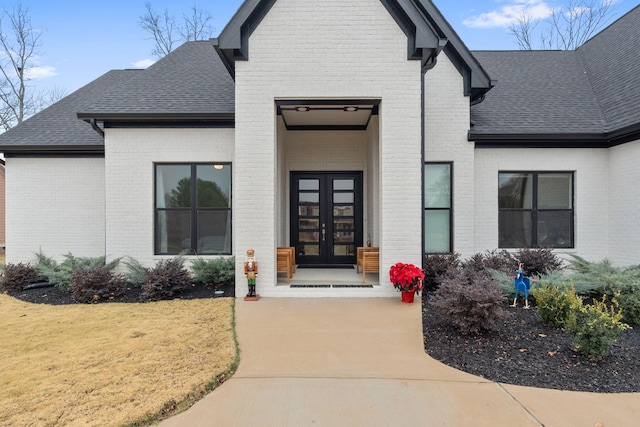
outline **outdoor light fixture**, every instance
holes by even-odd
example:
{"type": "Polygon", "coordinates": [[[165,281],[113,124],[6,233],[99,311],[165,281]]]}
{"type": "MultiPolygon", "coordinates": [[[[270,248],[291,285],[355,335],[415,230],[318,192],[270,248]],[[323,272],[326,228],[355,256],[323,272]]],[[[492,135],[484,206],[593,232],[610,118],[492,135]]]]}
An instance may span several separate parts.
{"type": "Polygon", "coordinates": [[[342,109],[346,112],[356,112],[358,111],[358,107],[356,106],[347,106],[342,109]]]}
{"type": "Polygon", "coordinates": [[[306,112],[310,111],[310,107],[306,106],[299,106],[294,109],[298,112],[306,112]]]}
{"type": "Polygon", "coordinates": [[[214,167],[217,170],[222,170],[224,167],[224,165],[219,164],[215,164],[214,167]]]}

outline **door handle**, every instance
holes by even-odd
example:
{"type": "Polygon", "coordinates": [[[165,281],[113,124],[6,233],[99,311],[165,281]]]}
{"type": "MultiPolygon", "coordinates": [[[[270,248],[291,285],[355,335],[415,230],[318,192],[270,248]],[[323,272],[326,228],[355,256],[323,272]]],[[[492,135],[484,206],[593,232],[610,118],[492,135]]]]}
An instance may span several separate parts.
{"type": "Polygon", "coordinates": [[[326,230],[325,226],[326,227],[324,223],[322,225],[322,240],[323,242],[326,241],[326,230]]]}

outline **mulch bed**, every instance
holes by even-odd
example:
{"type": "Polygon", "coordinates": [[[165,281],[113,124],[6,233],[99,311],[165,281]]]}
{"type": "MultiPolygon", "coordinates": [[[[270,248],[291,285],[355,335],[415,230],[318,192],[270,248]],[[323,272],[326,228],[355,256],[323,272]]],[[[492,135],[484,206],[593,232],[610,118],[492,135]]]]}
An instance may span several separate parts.
{"type": "MultiPolygon", "coordinates": [[[[10,292],[11,296],[21,300],[33,303],[39,303],[56,305],[71,304],[75,303],[70,293],[64,293],[60,291],[58,287],[52,286],[47,287],[37,288],[15,292],[10,292]]],[[[173,298],[186,300],[205,298],[228,297],[235,297],[235,291],[234,285],[222,285],[214,286],[195,283],[190,287],[173,298]],[[221,295],[215,293],[215,291],[224,291],[221,295]]],[[[109,299],[104,299],[99,302],[100,304],[113,302],[122,303],[142,303],[140,296],[142,290],[138,287],[131,287],[122,295],[109,299]]]]}
{"type": "Polygon", "coordinates": [[[506,308],[512,316],[495,332],[486,332],[476,335],[463,335],[428,303],[428,295],[423,298],[423,322],[425,349],[430,356],[452,367],[496,382],[542,388],[607,393],[640,392],[640,327],[621,332],[617,341],[602,361],[593,361],[575,351],[571,338],[562,330],[549,327],[542,323],[534,308],[526,310],[522,306],[506,308]]]}

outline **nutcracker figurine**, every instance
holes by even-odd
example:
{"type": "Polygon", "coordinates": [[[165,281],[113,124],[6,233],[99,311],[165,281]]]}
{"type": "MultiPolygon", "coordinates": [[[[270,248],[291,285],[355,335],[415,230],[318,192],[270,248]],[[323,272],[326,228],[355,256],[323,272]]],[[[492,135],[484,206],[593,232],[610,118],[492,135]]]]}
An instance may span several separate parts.
{"type": "Polygon", "coordinates": [[[255,289],[256,279],[258,272],[258,264],[255,260],[254,255],[254,250],[250,248],[247,252],[247,257],[244,263],[244,272],[248,282],[248,288],[249,290],[247,296],[249,298],[255,298],[257,297],[255,289]]]}

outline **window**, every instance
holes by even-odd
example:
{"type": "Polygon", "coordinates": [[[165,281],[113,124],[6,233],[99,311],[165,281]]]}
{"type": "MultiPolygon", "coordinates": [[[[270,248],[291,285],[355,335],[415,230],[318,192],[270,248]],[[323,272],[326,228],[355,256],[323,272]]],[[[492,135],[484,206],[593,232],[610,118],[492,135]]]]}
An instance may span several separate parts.
{"type": "Polygon", "coordinates": [[[426,253],[452,253],[452,163],[426,163],[424,170],[424,247],[426,253]]]}
{"type": "Polygon", "coordinates": [[[231,165],[227,163],[212,164],[155,164],[155,255],[175,255],[184,251],[188,254],[197,255],[231,254],[231,165]]]}
{"type": "Polygon", "coordinates": [[[499,248],[574,248],[574,216],[573,185],[574,175],[570,172],[499,172],[499,248]]]}

